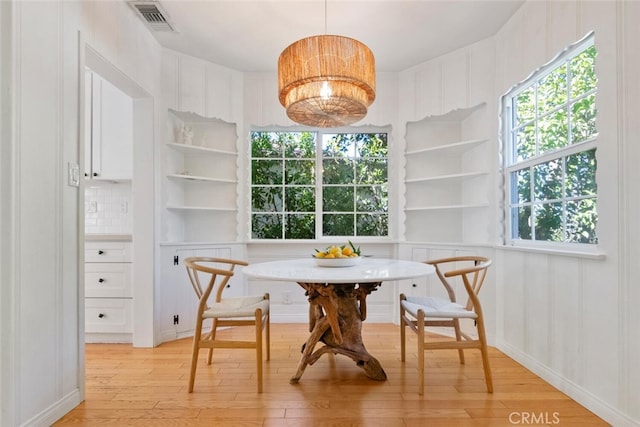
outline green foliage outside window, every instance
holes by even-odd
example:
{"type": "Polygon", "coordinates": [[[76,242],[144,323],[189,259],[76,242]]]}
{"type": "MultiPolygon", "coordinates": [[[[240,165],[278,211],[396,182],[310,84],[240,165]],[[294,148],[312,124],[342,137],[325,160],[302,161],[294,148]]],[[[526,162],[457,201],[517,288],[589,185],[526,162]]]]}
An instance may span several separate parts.
{"type": "Polygon", "coordinates": [[[387,149],[387,133],[355,133],[277,132],[251,132],[252,152],[251,166],[252,178],[251,234],[254,239],[316,239],[316,230],[321,229],[321,236],[388,236],[387,149]]]}
{"type": "Polygon", "coordinates": [[[597,137],[596,122],[596,99],[597,79],[595,71],[596,47],[592,44],[576,54],[570,55],[561,63],[554,63],[555,67],[509,97],[511,101],[511,130],[509,138],[511,151],[507,166],[510,180],[511,239],[596,244],[597,240],[596,232],[597,216],[596,154],[595,141],[597,137]]]}

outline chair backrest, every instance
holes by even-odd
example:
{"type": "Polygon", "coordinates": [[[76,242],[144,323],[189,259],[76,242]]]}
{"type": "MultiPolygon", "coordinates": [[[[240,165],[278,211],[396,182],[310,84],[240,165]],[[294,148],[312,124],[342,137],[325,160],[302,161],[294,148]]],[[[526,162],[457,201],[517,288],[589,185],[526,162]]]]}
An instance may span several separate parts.
{"type": "Polygon", "coordinates": [[[446,289],[451,301],[456,303],[456,296],[453,288],[447,279],[451,278],[460,277],[464,285],[468,297],[466,305],[466,310],[481,310],[478,295],[486,277],[487,271],[492,262],[489,258],[478,256],[459,256],[426,261],[426,263],[433,265],[439,278],[446,289]],[[461,263],[464,267],[459,267],[461,263]],[[447,266],[451,266],[447,271],[447,266]]]}
{"type": "Polygon", "coordinates": [[[237,265],[245,266],[249,264],[244,261],[221,258],[207,257],[189,257],[184,259],[184,263],[193,289],[201,303],[204,304],[214,292],[215,302],[220,302],[222,297],[222,292],[226,287],[229,280],[234,274],[234,270],[237,265]],[[207,277],[207,284],[203,286],[200,273],[206,273],[202,277],[207,277]]]}

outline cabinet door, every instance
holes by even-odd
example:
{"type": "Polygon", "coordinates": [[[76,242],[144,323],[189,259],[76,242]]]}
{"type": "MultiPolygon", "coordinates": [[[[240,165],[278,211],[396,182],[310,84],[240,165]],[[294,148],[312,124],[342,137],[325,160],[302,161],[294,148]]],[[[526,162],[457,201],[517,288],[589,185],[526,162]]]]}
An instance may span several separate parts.
{"type": "MultiPolygon", "coordinates": [[[[239,258],[243,255],[238,253],[239,249],[232,247],[182,247],[162,247],[162,282],[160,296],[161,340],[166,341],[191,336],[193,332],[198,302],[196,295],[192,288],[183,262],[185,258],[192,256],[200,256],[226,258],[239,258]]],[[[229,288],[225,289],[224,296],[231,297],[243,295],[243,278],[240,267],[231,279],[229,288]]]]}
{"type": "Polygon", "coordinates": [[[92,126],[92,179],[127,180],[132,178],[133,150],[133,100],[109,82],[94,73],[93,77],[92,126]]]}
{"type": "Polygon", "coordinates": [[[161,247],[161,284],[159,290],[159,309],[160,313],[159,320],[161,342],[169,341],[188,336],[178,333],[189,328],[189,325],[193,330],[197,301],[196,296],[191,287],[185,267],[177,257],[175,248],[171,247],[161,247]],[[184,307],[186,301],[190,302],[189,309],[185,311],[184,307]]]}
{"type": "Polygon", "coordinates": [[[84,119],[85,123],[84,132],[84,175],[86,178],[90,178],[92,173],[92,136],[93,122],[92,118],[93,88],[92,80],[93,74],[90,70],[85,70],[85,88],[84,119]]]}

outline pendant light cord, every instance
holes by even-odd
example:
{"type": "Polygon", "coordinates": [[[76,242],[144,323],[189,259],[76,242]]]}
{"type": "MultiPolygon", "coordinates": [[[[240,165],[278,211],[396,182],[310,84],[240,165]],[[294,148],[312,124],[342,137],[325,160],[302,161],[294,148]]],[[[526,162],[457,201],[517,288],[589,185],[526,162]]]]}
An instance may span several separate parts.
{"type": "Polygon", "coordinates": [[[325,24],[325,35],[327,35],[327,0],[325,0],[325,5],[324,9],[325,14],[324,18],[325,24]]]}

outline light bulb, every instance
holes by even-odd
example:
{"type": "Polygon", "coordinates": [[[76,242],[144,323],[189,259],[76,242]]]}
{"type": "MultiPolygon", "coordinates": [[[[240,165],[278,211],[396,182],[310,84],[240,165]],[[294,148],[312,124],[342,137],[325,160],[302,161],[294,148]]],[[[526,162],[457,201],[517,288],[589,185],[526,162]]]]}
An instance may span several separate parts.
{"type": "Polygon", "coordinates": [[[320,91],[320,95],[323,100],[326,100],[330,98],[332,94],[331,88],[330,87],[327,81],[324,81],[322,87],[320,91]]]}

